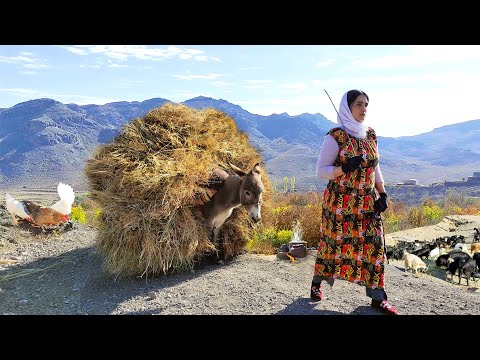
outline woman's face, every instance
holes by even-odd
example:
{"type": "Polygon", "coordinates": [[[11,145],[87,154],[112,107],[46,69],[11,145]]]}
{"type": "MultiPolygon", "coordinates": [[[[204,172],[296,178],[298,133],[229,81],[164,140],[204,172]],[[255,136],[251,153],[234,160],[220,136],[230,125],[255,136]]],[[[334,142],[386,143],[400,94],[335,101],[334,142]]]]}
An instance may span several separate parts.
{"type": "Polygon", "coordinates": [[[350,106],[350,109],[353,116],[356,121],[362,123],[365,119],[366,113],[367,111],[368,101],[365,95],[359,95],[355,100],[350,106]]]}

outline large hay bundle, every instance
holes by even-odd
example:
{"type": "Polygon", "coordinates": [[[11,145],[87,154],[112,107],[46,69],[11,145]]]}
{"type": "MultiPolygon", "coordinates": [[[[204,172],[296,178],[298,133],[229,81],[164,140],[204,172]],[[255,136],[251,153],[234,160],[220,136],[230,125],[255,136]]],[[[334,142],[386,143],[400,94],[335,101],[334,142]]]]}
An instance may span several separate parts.
{"type": "MultiPolygon", "coordinates": [[[[100,251],[104,256],[107,270],[116,275],[150,275],[190,270],[204,253],[215,248],[209,239],[209,232],[193,204],[198,196],[206,193],[213,169],[220,166],[228,169],[228,161],[248,171],[254,164],[261,161],[261,156],[248,142],[247,134],[239,131],[233,119],[215,109],[195,110],[183,105],[169,103],[148,113],[142,118],[137,118],[128,123],[112,143],[100,146],[86,164],[85,171],[91,187],[91,196],[102,208],[102,222],[97,241],[100,251]]],[[[241,207],[236,209],[223,227],[220,236],[223,241],[225,257],[233,256],[243,251],[248,240],[251,236],[252,227],[245,210],[241,207]]],[[[266,208],[268,209],[268,195],[272,189],[267,174],[263,172],[266,208]]]]}

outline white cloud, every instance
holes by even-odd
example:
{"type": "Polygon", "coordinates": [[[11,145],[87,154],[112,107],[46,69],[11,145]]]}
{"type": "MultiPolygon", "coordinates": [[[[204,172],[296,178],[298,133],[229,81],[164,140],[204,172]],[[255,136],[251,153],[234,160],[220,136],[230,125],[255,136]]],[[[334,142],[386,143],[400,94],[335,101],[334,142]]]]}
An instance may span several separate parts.
{"type": "Polygon", "coordinates": [[[36,75],[37,73],[36,71],[30,70],[20,70],[19,73],[23,75],[36,75]]]}
{"type": "Polygon", "coordinates": [[[240,70],[261,70],[265,68],[263,67],[257,66],[255,67],[242,67],[238,69],[240,70]]]}
{"type": "Polygon", "coordinates": [[[367,117],[368,121],[377,131],[381,136],[396,136],[417,134],[430,131],[435,128],[450,124],[476,119],[480,119],[480,111],[477,107],[463,106],[463,104],[474,104],[478,102],[478,96],[474,88],[467,87],[463,89],[433,88],[427,91],[413,87],[409,89],[374,90],[369,93],[370,101],[367,117]]]}
{"type": "Polygon", "coordinates": [[[101,67],[101,65],[94,65],[82,64],[81,63],[80,68],[95,69],[100,69],[101,67]]]}
{"type": "Polygon", "coordinates": [[[236,84],[232,82],[230,82],[218,81],[214,81],[210,83],[212,85],[217,87],[221,87],[232,86],[236,84]]]}
{"type": "Polygon", "coordinates": [[[125,65],[113,63],[111,64],[109,64],[108,67],[115,68],[127,68],[128,66],[129,65],[125,65]]]}
{"type": "Polygon", "coordinates": [[[280,84],[279,87],[280,89],[295,90],[305,90],[308,86],[306,83],[302,82],[298,82],[294,83],[288,83],[280,84]]]}
{"type": "Polygon", "coordinates": [[[463,46],[457,45],[425,45],[405,46],[405,53],[400,55],[375,56],[374,58],[367,56],[355,59],[349,68],[352,69],[360,68],[385,69],[393,69],[426,66],[436,64],[452,64],[467,61],[476,61],[480,60],[480,46],[476,45],[467,45],[463,46]]]}
{"type": "Polygon", "coordinates": [[[78,47],[72,46],[59,46],[62,48],[66,49],[66,50],[78,55],[88,55],[88,52],[84,49],[78,47]]]}
{"type": "Polygon", "coordinates": [[[342,78],[326,78],[321,80],[315,79],[311,81],[314,88],[326,88],[328,92],[330,86],[331,88],[335,87],[344,86],[344,85],[351,80],[349,80],[342,78]]]}
{"type": "Polygon", "coordinates": [[[0,88],[0,92],[7,93],[10,95],[23,97],[34,96],[39,96],[40,92],[38,90],[22,88],[0,88]]]}
{"type": "Polygon", "coordinates": [[[245,88],[252,89],[256,89],[265,88],[274,82],[271,80],[245,80],[246,85],[242,86],[245,88]]]}
{"type": "Polygon", "coordinates": [[[0,62],[17,64],[30,63],[37,61],[36,59],[25,56],[14,56],[12,57],[0,56],[0,62]]]}
{"type": "Polygon", "coordinates": [[[13,56],[9,57],[5,56],[0,56],[0,63],[4,63],[16,65],[21,68],[19,71],[20,74],[25,75],[33,75],[38,73],[32,70],[46,69],[50,67],[46,64],[42,64],[43,60],[32,57],[32,53],[28,52],[21,52],[21,56],[13,56]]]}
{"type": "Polygon", "coordinates": [[[329,59],[327,60],[323,60],[316,62],[314,66],[317,67],[325,67],[330,65],[334,63],[336,61],[333,59],[329,59]]]}
{"type": "Polygon", "coordinates": [[[29,69],[44,69],[49,68],[49,66],[44,64],[24,64],[23,67],[29,69]]]}
{"type": "Polygon", "coordinates": [[[221,74],[209,73],[211,74],[203,75],[172,75],[173,77],[184,80],[211,80],[219,78],[224,76],[226,75],[221,74]]]}
{"type": "Polygon", "coordinates": [[[82,55],[89,54],[99,54],[120,61],[127,61],[130,57],[142,60],[164,60],[178,58],[184,60],[191,60],[203,62],[211,60],[217,62],[222,61],[217,57],[213,57],[207,56],[203,50],[187,48],[182,48],[174,46],[169,46],[164,48],[152,47],[141,45],[74,45],[76,46],[62,47],[71,52],[82,55]]]}

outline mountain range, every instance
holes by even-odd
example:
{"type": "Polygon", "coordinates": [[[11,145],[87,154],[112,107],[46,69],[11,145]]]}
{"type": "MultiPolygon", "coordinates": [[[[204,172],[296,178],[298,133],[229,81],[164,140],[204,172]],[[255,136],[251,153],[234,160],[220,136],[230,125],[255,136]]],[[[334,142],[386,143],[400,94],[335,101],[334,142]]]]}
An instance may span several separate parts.
{"type": "MultiPolygon", "coordinates": [[[[126,123],[171,100],[155,98],[139,102],[115,102],[102,105],[88,105],[66,104],[50,99],[43,98],[20,103],[8,108],[0,109],[0,189],[9,189],[19,187],[54,187],[60,181],[66,182],[84,191],[88,190],[83,171],[85,161],[98,145],[110,142],[126,123]]],[[[265,116],[253,114],[228,101],[199,96],[182,103],[197,110],[210,107],[224,112],[236,121],[239,128],[248,134],[251,144],[259,150],[262,155],[270,180],[282,187],[284,177],[295,178],[295,188],[302,191],[323,189],[326,181],[317,179],[315,175],[317,157],[326,132],[337,124],[318,113],[292,116],[284,113],[265,116]]],[[[480,120],[472,120],[461,123],[439,127],[430,132],[412,136],[393,137],[378,137],[381,158],[380,163],[386,184],[392,184],[412,178],[418,179],[421,184],[430,184],[447,180],[461,180],[480,170],[480,142],[477,138],[480,134],[480,120]]]]}

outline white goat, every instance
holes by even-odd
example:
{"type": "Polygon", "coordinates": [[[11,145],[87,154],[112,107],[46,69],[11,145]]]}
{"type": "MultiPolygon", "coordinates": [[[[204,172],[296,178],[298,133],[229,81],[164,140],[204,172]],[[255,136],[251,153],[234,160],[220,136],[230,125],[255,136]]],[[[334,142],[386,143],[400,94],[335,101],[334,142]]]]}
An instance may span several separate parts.
{"type": "Polygon", "coordinates": [[[405,272],[409,269],[413,270],[411,271],[417,273],[418,273],[418,270],[425,272],[428,268],[428,266],[423,262],[421,258],[414,254],[412,254],[405,252],[404,256],[405,272]]]}
{"type": "Polygon", "coordinates": [[[444,248],[441,248],[437,247],[433,249],[432,249],[429,254],[428,257],[430,260],[436,260],[440,255],[448,253],[446,252],[448,251],[444,248]]]}
{"type": "Polygon", "coordinates": [[[469,250],[467,244],[463,243],[457,243],[454,248],[456,249],[460,249],[462,251],[466,253],[469,253],[469,250]]]}

